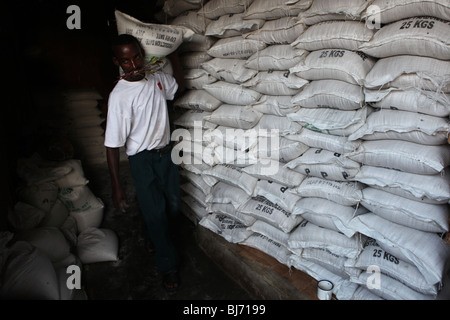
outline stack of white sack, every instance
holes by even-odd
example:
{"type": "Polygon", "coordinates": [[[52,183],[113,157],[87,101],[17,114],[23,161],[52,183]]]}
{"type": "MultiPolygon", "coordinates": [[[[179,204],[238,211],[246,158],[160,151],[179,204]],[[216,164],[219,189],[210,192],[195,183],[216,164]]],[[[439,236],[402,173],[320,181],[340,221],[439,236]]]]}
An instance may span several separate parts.
{"type": "MultiPolygon", "coordinates": [[[[449,183],[444,171],[449,162],[448,131],[448,38],[449,4],[443,1],[401,0],[393,4],[382,1],[345,0],[283,1],[256,0],[223,5],[224,1],[210,0],[195,12],[208,22],[204,36],[215,41],[205,52],[212,58],[202,63],[200,67],[217,80],[202,87],[209,95],[207,100],[190,92],[185,95],[195,101],[188,107],[193,117],[180,117],[179,126],[187,128],[188,138],[178,144],[179,150],[192,151],[185,159],[195,160],[196,164],[184,163],[181,167],[202,176],[209,188],[203,188],[207,212],[223,216],[218,218],[207,216],[201,219],[225,221],[224,216],[232,218],[254,233],[242,240],[246,235],[227,234],[227,240],[254,247],[273,256],[280,262],[303,271],[316,279],[329,278],[335,283],[334,294],[340,299],[440,299],[449,260],[447,244],[438,236],[448,230],[449,183]],[[380,263],[381,286],[367,286],[372,279],[365,257],[371,249],[370,241],[376,242],[384,256],[410,267],[422,275],[426,283],[418,284],[380,263]],[[428,253],[413,249],[420,242],[439,249],[428,253]],[[200,101],[210,101],[210,96],[221,102],[208,110],[200,101]],[[412,33],[395,36],[391,28],[397,21],[399,30],[412,33]],[[420,19],[425,13],[434,17],[420,19]],[[195,132],[195,122],[201,129],[195,132]]],[[[223,223],[214,229],[223,236],[226,231],[223,223]]],[[[241,226],[229,230],[244,230],[241,226]]]]}
{"type": "Polygon", "coordinates": [[[106,261],[116,261],[118,257],[118,240],[116,234],[111,230],[101,228],[104,207],[103,202],[92,193],[88,186],[89,181],[85,176],[80,160],[70,159],[58,162],[43,159],[37,153],[29,158],[23,158],[18,161],[17,173],[23,181],[17,190],[17,202],[8,217],[13,232],[9,238],[5,233],[1,247],[2,265],[1,273],[5,276],[0,289],[2,298],[9,299],[59,299],[63,300],[86,299],[87,297],[81,284],[81,270],[83,264],[106,261]],[[109,235],[103,237],[95,236],[100,233],[109,235]]]}
{"type": "MultiPolygon", "coordinates": [[[[424,299],[443,298],[444,293],[440,294],[445,283],[450,253],[449,247],[441,237],[449,228],[448,206],[450,191],[446,169],[450,163],[450,149],[447,143],[449,132],[449,112],[450,66],[449,57],[450,5],[446,2],[438,1],[434,2],[406,1],[393,5],[389,5],[376,0],[372,3],[378,11],[377,16],[374,11],[365,13],[368,19],[380,19],[381,26],[370,41],[361,45],[358,50],[379,59],[368,74],[364,85],[365,101],[376,109],[369,115],[364,125],[350,136],[349,140],[361,139],[364,143],[347,157],[361,163],[362,167],[354,179],[365,184],[361,204],[372,213],[367,216],[360,216],[353,221],[356,230],[375,238],[381,248],[398,259],[402,263],[412,264],[425,277],[425,290],[414,285],[414,281],[402,281],[401,276],[389,272],[388,268],[381,267],[382,282],[376,293],[386,299],[424,299]],[[410,246],[418,240],[423,248],[430,246],[436,249],[421,252],[410,246]],[[367,229],[369,219],[378,222],[367,229]],[[425,266],[433,260],[433,267],[425,266]]],[[[366,283],[359,276],[358,283],[366,283]]]]}

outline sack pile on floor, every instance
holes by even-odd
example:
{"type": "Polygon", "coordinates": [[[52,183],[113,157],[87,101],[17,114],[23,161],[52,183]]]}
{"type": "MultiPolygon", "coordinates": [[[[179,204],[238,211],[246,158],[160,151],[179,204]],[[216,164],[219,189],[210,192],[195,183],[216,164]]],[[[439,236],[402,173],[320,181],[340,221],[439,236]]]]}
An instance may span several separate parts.
{"type": "MultiPolygon", "coordinates": [[[[175,13],[165,7],[165,11],[172,24],[185,26],[196,32],[194,37],[180,46],[185,72],[185,86],[189,89],[173,104],[183,110],[175,123],[179,129],[172,140],[183,140],[175,146],[173,155],[179,162],[187,182],[183,186],[185,203],[194,213],[199,224],[219,234],[229,241],[254,247],[274,257],[283,264],[304,271],[316,279],[328,278],[334,282],[334,294],[340,299],[440,299],[446,295],[450,246],[443,238],[449,227],[448,203],[450,199],[450,187],[447,168],[450,163],[449,130],[450,94],[450,5],[445,1],[424,2],[415,0],[387,1],[345,1],[303,0],[290,2],[267,0],[229,1],[211,0],[201,5],[175,13]]],[[[173,8],[183,8],[187,1],[173,0],[173,8]]]]}
{"type": "Polygon", "coordinates": [[[114,231],[100,227],[103,220],[104,206],[102,200],[94,195],[89,186],[80,160],[72,159],[61,161],[52,161],[44,159],[36,153],[29,158],[23,158],[19,160],[17,169],[18,175],[22,182],[17,191],[17,202],[8,216],[12,231],[3,233],[0,237],[0,268],[2,276],[2,282],[0,286],[0,297],[4,299],[73,300],[86,299],[86,295],[80,281],[83,264],[108,261],[118,261],[118,238],[114,231]],[[73,271],[78,266],[77,273],[73,271]]]}

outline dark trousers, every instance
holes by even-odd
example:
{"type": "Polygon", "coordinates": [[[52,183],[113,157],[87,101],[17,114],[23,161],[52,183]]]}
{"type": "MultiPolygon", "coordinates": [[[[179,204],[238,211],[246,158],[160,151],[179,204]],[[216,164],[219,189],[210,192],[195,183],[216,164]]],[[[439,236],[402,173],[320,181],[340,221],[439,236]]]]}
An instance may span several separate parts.
{"type": "Polygon", "coordinates": [[[165,273],[177,270],[179,261],[178,253],[169,235],[169,222],[174,219],[179,214],[180,206],[180,196],[179,175],[177,166],[171,161],[171,152],[161,153],[152,153],[148,151],[144,151],[129,157],[130,167],[140,207],[145,221],[149,236],[155,248],[155,263],[160,272],[165,273]]]}

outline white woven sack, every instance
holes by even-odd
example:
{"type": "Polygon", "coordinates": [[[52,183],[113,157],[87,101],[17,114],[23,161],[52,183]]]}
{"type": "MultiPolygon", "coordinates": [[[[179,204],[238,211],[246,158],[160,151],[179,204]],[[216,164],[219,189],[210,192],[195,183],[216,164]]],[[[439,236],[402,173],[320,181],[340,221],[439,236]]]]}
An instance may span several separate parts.
{"type": "Polygon", "coordinates": [[[241,245],[245,245],[259,250],[264,253],[265,253],[274,258],[283,265],[287,265],[290,252],[283,244],[279,243],[272,239],[264,235],[258,233],[254,233],[249,237],[240,243],[241,245]]]}
{"type": "Polygon", "coordinates": [[[357,21],[325,21],[313,25],[306,29],[291,45],[297,48],[312,51],[322,50],[331,48],[336,49],[357,50],[364,43],[369,41],[374,36],[374,30],[367,28],[363,22],[357,21]]]}
{"type": "Polygon", "coordinates": [[[43,220],[41,221],[40,226],[43,227],[56,227],[60,228],[64,222],[69,216],[69,211],[62,201],[59,199],[57,199],[54,205],[50,211],[51,212],[47,212],[43,220]]]}
{"type": "Polygon", "coordinates": [[[251,231],[247,230],[247,226],[234,219],[229,217],[225,215],[215,213],[211,213],[206,216],[200,220],[199,225],[204,227],[219,235],[225,239],[229,242],[234,243],[240,243],[246,239],[254,233],[251,231]]]}
{"type": "Polygon", "coordinates": [[[204,4],[201,9],[198,10],[198,14],[207,18],[212,19],[216,19],[224,15],[230,14],[241,13],[245,11],[251,4],[254,0],[211,0],[204,4]]]}
{"type": "Polygon", "coordinates": [[[302,131],[302,125],[296,122],[290,120],[288,117],[265,114],[263,114],[255,128],[260,136],[270,136],[273,134],[279,133],[282,136],[287,136],[292,134],[296,134],[302,131]]]}
{"type": "Polygon", "coordinates": [[[181,55],[190,52],[205,52],[212,47],[212,45],[218,40],[215,38],[207,37],[202,34],[196,34],[198,33],[194,34],[192,38],[184,42],[180,45],[178,49],[178,53],[181,55]]]}
{"type": "Polygon", "coordinates": [[[197,69],[201,68],[201,65],[206,62],[212,59],[212,57],[205,52],[203,51],[194,51],[192,52],[186,52],[182,54],[180,54],[180,62],[181,66],[185,69],[197,69]]]}
{"type": "Polygon", "coordinates": [[[136,37],[140,42],[145,52],[146,59],[149,63],[153,57],[159,58],[164,57],[175,51],[180,46],[182,42],[192,37],[194,33],[192,30],[181,26],[176,26],[156,24],[146,23],[139,20],[125,13],[115,10],[115,15],[117,26],[118,34],[130,34],[136,37]]]}
{"type": "Polygon", "coordinates": [[[430,91],[410,89],[400,90],[394,88],[390,88],[383,90],[372,90],[364,88],[365,101],[375,108],[388,108],[421,113],[439,117],[448,117],[450,114],[450,94],[438,93],[430,91]]]}
{"type": "Polygon", "coordinates": [[[296,65],[302,61],[306,56],[308,52],[304,50],[294,48],[288,44],[280,44],[276,45],[271,45],[249,57],[245,63],[245,67],[256,70],[261,71],[266,71],[273,70],[284,71],[288,70],[296,65]]]}
{"type": "Polygon", "coordinates": [[[349,238],[343,234],[336,231],[320,227],[311,223],[305,220],[297,226],[290,234],[288,242],[288,247],[293,249],[298,248],[321,248],[326,249],[337,255],[350,258],[354,258],[358,256],[362,249],[362,244],[365,240],[366,236],[357,234],[349,238]]]}
{"type": "Polygon", "coordinates": [[[263,114],[247,106],[241,105],[222,104],[220,107],[213,111],[210,115],[205,117],[205,121],[206,120],[219,126],[223,126],[232,128],[243,129],[250,129],[254,127],[259,121],[263,114]]]}
{"type": "Polygon", "coordinates": [[[258,71],[249,69],[245,67],[246,61],[245,59],[221,58],[214,58],[210,60],[201,64],[201,67],[205,70],[212,76],[219,80],[231,83],[236,84],[242,83],[250,79],[256,75],[258,71]]]}
{"type": "Polygon", "coordinates": [[[417,267],[429,284],[441,284],[444,276],[447,271],[450,253],[449,246],[435,233],[426,232],[418,230],[411,231],[412,229],[389,221],[372,213],[367,214],[361,215],[352,220],[353,227],[360,233],[372,238],[376,239],[378,244],[386,251],[391,253],[401,259],[411,263],[417,267]]]}
{"type": "Polygon", "coordinates": [[[298,20],[307,25],[313,25],[320,22],[334,20],[360,20],[361,15],[370,3],[370,1],[362,0],[337,0],[332,1],[324,0],[315,0],[309,9],[298,14],[298,20]]]}
{"type": "Polygon", "coordinates": [[[364,86],[371,89],[380,88],[392,87],[400,89],[405,89],[414,88],[439,92],[450,93],[450,64],[446,61],[428,57],[407,55],[401,55],[379,59],[367,75],[364,86]]]}
{"type": "Polygon", "coordinates": [[[269,95],[276,95],[278,96],[289,95],[289,96],[297,94],[303,86],[304,87],[308,82],[308,81],[299,77],[294,74],[292,74],[288,71],[280,71],[276,70],[274,71],[261,71],[252,78],[246,82],[242,83],[242,86],[249,88],[262,94],[269,95]]]}
{"type": "Polygon", "coordinates": [[[17,241],[9,248],[5,263],[2,269],[2,285],[0,288],[0,298],[6,300],[16,299],[19,300],[60,300],[58,280],[55,270],[48,256],[39,249],[30,244],[25,241],[17,241]]]}
{"type": "Polygon", "coordinates": [[[261,19],[243,19],[245,13],[239,13],[235,14],[230,14],[221,16],[217,20],[213,20],[207,27],[205,33],[206,36],[211,36],[219,38],[227,38],[237,36],[242,36],[242,34],[256,30],[262,27],[265,21],[261,19]]]}
{"type": "Polygon", "coordinates": [[[273,240],[278,243],[281,244],[287,248],[287,244],[289,237],[289,233],[284,232],[278,228],[268,223],[261,220],[256,220],[253,224],[248,227],[247,229],[255,233],[257,233],[263,235],[272,240],[273,240]]]}
{"type": "MultiPolygon", "coordinates": [[[[371,289],[377,295],[387,300],[434,300],[435,296],[431,295],[426,295],[416,291],[399,281],[390,277],[387,274],[379,273],[380,278],[379,279],[380,287],[375,287],[371,289]]],[[[371,282],[372,279],[370,277],[371,273],[362,272],[358,278],[351,280],[361,285],[366,285],[371,282]]]]}
{"type": "Polygon", "coordinates": [[[257,178],[266,180],[273,181],[282,185],[286,185],[288,187],[295,187],[301,184],[301,183],[305,177],[303,174],[297,172],[285,167],[280,163],[276,160],[271,160],[270,166],[274,166],[278,167],[277,172],[269,175],[265,174],[267,166],[259,162],[250,166],[248,166],[242,169],[245,172],[257,178]]]}
{"type": "Polygon", "coordinates": [[[398,196],[382,190],[369,187],[362,190],[363,195],[361,204],[369,210],[385,219],[416,230],[439,233],[448,231],[449,227],[448,217],[448,204],[430,204],[412,200],[398,196]]]}
{"type": "Polygon", "coordinates": [[[261,196],[265,198],[273,203],[278,205],[290,212],[292,212],[298,200],[300,200],[300,197],[289,190],[290,188],[281,184],[263,179],[258,181],[254,191],[253,196],[261,196]]]}
{"type": "Polygon", "coordinates": [[[63,166],[68,166],[73,169],[66,175],[54,181],[60,188],[69,187],[74,187],[88,184],[89,180],[85,176],[84,170],[82,164],[82,162],[78,159],[70,159],[63,161],[59,164],[63,166]]]}
{"type": "Polygon", "coordinates": [[[450,150],[447,145],[433,146],[428,146],[406,141],[396,140],[376,140],[372,141],[364,141],[356,151],[346,154],[347,157],[362,164],[400,170],[406,172],[420,174],[429,174],[431,175],[441,173],[450,163],[450,150]]]}
{"type": "Polygon", "coordinates": [[[256,187],[257,179],[249,175],[242,171],[242,169],[229,165],[223,165],[219,164],[204,172],[203,174],[212,176],[223,182],[240,188],[245,191],[248,195],[252,195],[255,187],[256,187]]]}
{"type": "Polygon", "coordinates": [[[167,14],[168,16],[172,17],[176,17],[183,13],[184,13],[191,10],[196,10],[201,8],[202,3],[201,1],[197,1],[189,0],[190,1],[182,0],[166,0],[168,1],[164,1],[163,8],[163,12],[167,14]]]}
{"type": "Polygon", "coordinates": [[[309,8],[313,1],[311,0],[294,0],[290,1],[282,0],[254,0],[250,6],[247,10],[245,14],[245,19],[252,19],[259,18],[265,20],[273,20],[288,16],[297,16],[300,12],[305,10],[309,8]]]}
{"type": "Polygon", "coordinates": [[[297,105],[308,108],[315,108],[319,107],[334,108],[342,110],[354,110],[359,109],[364,105],[365,99],[363,88],[358,85],[339,80],[315,80],[306,85],[300,92],[292,97],[292,102],[297,105]]]}
{"type": "Polygon", "coordinates": [[[103,208],[103,204],[100,199],[96,197],[88,185],[69,188],[63,188],[59,190],[58,197],[66,206],[70,212],[76,212],[88,210],[92,208],[103,208]]]}
{"type": "Polygon", "coordinates": [[[378,111],[371,113],[367,118],[365,124],[348,137],[349,140],[355,140],[359,139],[368,140],[377,140],[386,139],[403,140],[426,145],[439,145],[446,144],[450,129],[450,124],[447,118],[439,117],[412,112],[393,110],[386,110],[378,109],[378,111]]]}
{"type": "Polygon", "coordinates": [[[92,227],[85,230],[78,235],[77,250],[78,255],[83,264],[88,264],[98,262],[118,261],[118,252],[119,246],[117,234],[112,230],[104,228],[98,228],[92,227]]]}
{"type": "Polygon", "coordinates": [[[291,267],[292,266],[299,270],[304,272],[312,277],[318,281],[325,279],[330,280],[334,285],[333,289],[333,293],[338,300],[347,300],[351,299],[354,295],[358,287],[358,285],[341,276],[336,274],[317,263],[304,259],[297,255],[294,254],[289,257],[288,265],[291,267]]]}
{"type": "Polygon", "coordinates": [[[236,37],[224,38],[220,39],[206,52],[211,56],[217,58],[231,58],[246,59],[255,53],[263,49],[268,45],[262,41],[258,40],[246,39],[241,36],[234,36],[236,37]]]}
{"type": "Polygon", "coordinates": [[[363,19],[374,21],[381,24],[385,24],[397,21],[406,18],[420,16],[431,16],[450,21],[450,4],[445,0],[399,0],[391,2],[383,0],[374,0],[371,4],[373,8],[369,6],[366,11],[362,16],[363,19]]]}
{"type": "Polygon", "coordinates": [[[170,24],[177,26],[182,26],[190,29],[197,35],[201,35],[205,33],[207,27],[212,21],[212,20],[200,15],[197,11],[193,10],[184,12],[177,16],[172,20],[170,24]]]}
{"type": "MultiPolygon", "coordinates": [[[[237,209],[246,202],[250,199],[250,195],[245,192],[242,188],[235,186],[223,181],[220,181],[214,185],[211,189],[210,193],[206,196],[205,201],[210,204],[218,203],[221,204],[231,204],[237,209]]],[[[205,173],[206,176],[209,173],[205,173]]]]}
{"type": "Polygon", "coordinates": [[[269,45],[281,44],[285,44],[289,45],[302,33],[303,33],[306,28],[304,24],[298,22],[295,17],[283,17],[278,19],[265,21],[264,25],[260,29],[243,34],[242,36],[247,39],[259,40],[264,42],[269,45]]]}
{"type": "Polygon", "coordinates": [[[334,181],[316,177],[306,177],[294,191],[297,194],[303,198],[310,197],[324,198],[345,206],[351,206],[356,205],[362,200],[362,189],[364,188],[363,184],[355,181],[350,182],[334,181]]]}
{"type": "Polygon", "coordinates": [[[373,239],[369,239],[360,255],[357,258],[352,264],[352,267],[360,269],[363,271],[368,270],[369,267],[374,265],[379,266],[381,272],[399,281],[415,290],[424,294],[435,295],[437,294],[437,286],[428,284],[416,266],[413,265],[396,257],[383,249],[373,239]]]}
{"type": "Polygon", "coordinates": [[[339,256],[326,249],[320,248],[305,248],[301,251],[300,258],[303,260],[309,261],[319,265],[330,271],[335,274],[345,279],[350,278],[346,272],[345,262],[349,259],[347,257],[339,256]]]}
{"type": "MultiPolygon", "coordinates": [[[[283,164],[291,161],[299,157],[310,148],[300,141],[291,140],[281,136],[278,142],[274,142],[273,138],[269,140],[265,137],[258,137],[258,144],[248,151],[252,156],[258,160],[265,159],[275,160],[283,164]]],[[[266,166],[269,161],[265,161],[266,166]]]]}
{"type": "Polygon", "coordinates": [[[33,229],[27,230],[17,234],[17,238],[22,241],[26,241],[38,248],[45,254],[47,255],[52,262],[56,262],[61,260],[67,257],[70,253],[70,247],[63,234],[58,227],[39,227],[33,229]]]}
{"type": "Polygon", "coordinates": [[[183,83],[185,88],[189,90],[194,90],[198,89],[198,90],[202,89],[204,85],[210,84],[215,82],[218,80],[209,74],[203,69],[185,69],[184,74],[183,83]]]}
{"type": "Polygon", "coordinates": [[[261,196],[259,196],[250,199],[245,203],[238,209],[241,212],[252,216],[259,220],[264,221],[278,228],[287,233],[288,233],[295,229],[303,219],[302,217],[297,215],[293,215],[288,211],[284,209],[280,206],[271,202],[267,199],[261,196]]]}
{"type": "Polygon", "coordinates": [[[308,176],[320,177],[326,179],[338,181],[345,181],[352,180],[356,175],[360,167],[360,163],[348,158],[344,155],[323,149],[313,148],[309,148],[302,156],[287,163],[285,166],[296,171],[307,175],[308,176]]]}
{"type": "Polygon", "coordinates": [[[78,230],[77,223],[75,218],[69,215],[60,227],[59,227],[64,236],[69,244],[71,248],[75,247],[77,242],[77,236],[79,232],[78,230]]]}
{"type": "Polygon", "coordinates": [[[187,109],[198,109],[211,112],[218,108],[222,104],[220,100],[217,99],[211,95],[203,89],[199,89],[197,90],[187,90],[181,97],[177,98],[174,102],[174,106],[187,109]]]}
{"type": "Polygon", "coordinates": [[[297,112],[301,106],[293,104],[291,100],[293,98],[290,96],[277,96],[263,95],[258,101],[250,105],[254,109],[264,114],[268,115],[272,115],[281,117],[285,117],[287,114],[297,112]]]}
{"type": "Polygon", "coordinates": [[[254,90],[247,88],[241,86],[237,84],[229,83],[225,81],[218,81],[211,84],[204,85],[203,89],[219,100],[226,104],[235,105],[249,105],[259,100],[262,94],[254,90]]]}
{"type": "Polygon", "coordinates": [[[449,202],[450,198],[450,175],[446,174],[424,175],[404,172],[386,168],[363,165],[358,173],[354,179],[372,187],[377,187],[406,198],[427,203],[431,203],[440,204],[449,202]]]}
{"type": "Polygon", "coordinates": [[[414,17],[394,22],[385,26],[376,32],[371,40],[361,45],[358,49],[371,56],[378,58],[383,58],[398,55],[412,55],[427,56],[438,59],[446,60],[450,59],[450,39],[449,32],[450,22],[431,17],[414,17]]]}
{"type": "Polygon", "coordinates": [[[311,51],[305,59],[295,66],[289,69],[291,73],[294,73],[301,78],[309,80],[326,80],[324,79],[340,80],[359,85],[364,85],[366,76],[374,66],[376,61],[375,59],[364,54],[365,53],[341,49],[333,49],[311,51]]]}
{"type": "Polygon", "coordinates": [[[90,207],[82,210],[76,211],[69,211],[70,216],[74,217],[77,223],[77,227],[80,232],[85,230],[91,227],[100,227],[103,220],[104,212],[104,205],[100,198],[97,199],[98,206],[94,207],[90,207]]]}
{"type": "Polygon", "coordinates": [[[249,215],[240,212],[230,203],[220,203],[212,202],[214,203],[209,203],[206,209],[209,213],[216,213],[225,215],[234,219],[238,221],[247,226],[251,226],[253,224],[257,221],[257,219],[249,215]]]}
{"type": "Polygon", "coordinates": [[[349,141],[346,137],[334,135],[329,134],[307,129],[300,131],[300,133],[296,134],[287,135],[286,138],[289,139],[302,142],[310,147],[328,150],[342,154],[356,150],[362,141],[360,140],[353,141],[349,141]]]}
{"type": "Polygon", "coordinates": [[[304,219],[309,221],[318,226],[322,227],[342,233],[350,238],[355,234],[355,230],[350,227],[350,222],[356,214],[357,210],[351,206],[342,205],[334,201],[316,197],[303,197],[296,204],[292,211],[293,215],[301,215],[304,219]],[[324,225],[319,224],[323,221],[324,225]]]}
{"type": "Polygon", "coordinates": [[[287,115],[287,118],[300,124],[304,127],[308,129],[339,136],[349,136],[364,124],[368,115],[372,112],[372,108],[368,106],[365,106],[356,110],[342,110],[331,108],[302,108],[296,112],[287,115]]]}

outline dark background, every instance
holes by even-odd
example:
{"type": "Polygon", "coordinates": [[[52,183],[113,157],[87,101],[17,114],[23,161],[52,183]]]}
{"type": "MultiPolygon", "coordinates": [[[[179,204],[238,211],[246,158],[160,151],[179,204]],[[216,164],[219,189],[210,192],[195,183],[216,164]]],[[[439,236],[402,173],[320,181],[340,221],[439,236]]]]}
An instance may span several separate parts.
{"type": "Polygon", "coordinates": [[[16,159],[32,154],[36,142],[43,134],[36,117],[42,111],[36,103],[35,93],[43,90],[52,91],[79,89],[95,89],[104,97],[103,108],[118,76],[118,71],[112,62],[110,52],[110,40],[117,32],[113,10],[118,9],[144,22],[151,22],[155,13],[162,10],[162,5],[153,0],[96,0],[92,1],[68,0],[36,0],[32,1],[6,0],[0,7],[1,63],[0,67],[3,73],[0,130],[2,150],[0,157],[0,225],[0,231],[5,229],[7,213],[15,203],[14,192],[17,183],[16,170],[16,159]],[[78,5],[81,12],[81,29],[67,29],[66,22],[72,14],[66,12],[69,5],[78,5]]]}

